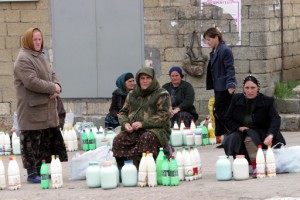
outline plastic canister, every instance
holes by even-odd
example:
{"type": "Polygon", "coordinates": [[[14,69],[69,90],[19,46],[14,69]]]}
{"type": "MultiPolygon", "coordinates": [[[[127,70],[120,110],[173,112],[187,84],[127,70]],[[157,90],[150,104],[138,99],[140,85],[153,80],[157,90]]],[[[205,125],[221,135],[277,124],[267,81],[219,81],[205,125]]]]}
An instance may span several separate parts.
{"type": "Polygon", "coordinates": [[[202,132],[201,134],[202,130],[202,127],[201,126],[197,126],[196,129],[195,133],[194,138],[195,145],[199,146],[202,145],[202,132]]]}
{"type": "Polygon", "coordinates": [[[186,137],[188,133],[192,133],[190,129],[188,128],[190,127],[185,127],[182,132],[183,141],[183,145],[187,145],[186,137]]]}
{"type": "Polygon", "coordinates": [[[106,139],[102,139],[100,145],[101,146],[108,146],[109,144],[107,140],[106,139]]]}
{"type": "Polygon", "coordinates": [[[181,146],[183,145],[183,141],[182,132],[181,133],[180,129],[172,129],[170,141],[171,141],[171,145],[177,147],[177,146],[181,146]]]}
{"type": "Polygon", "coordinates": [[[98,131],[97,133],[96,131],[96,137],[95,135],[96,141],[96,148],[100,147],[101,146],[101,142],[104,138],[105,140],[105,136],[103,132],[98,131]]]}
{"type": "Polygon", "coordinates": [[[101,187],[101,169],[98,163],[96,162],[91,162],[90,161],[89,166],[86,171],[86,182],[88,187],[90,188],[101,187]]]}
{"type": "Polygon", "coordinates": [[[194,144],[194,136],[192,132],[190,132],[186,134],[186,145],[189,146],[193,146],[194,144]]]}
{"type": "Polygon", "coordinates": [[[117,182],[116,180],[117,178],[115,170],[113,167],[111,162],[109,161],[105,161],[107,162],[103,162],[100,175],[101,185],[103,189],[113,189],[117,187],[117,182]]]}
{"type": "Polygon", "coordinates": [[[137,168],[133,165],[133,161],[131,160],[126,160],[124,163],[124,165],[121,170],[122,184],[123,186],[128,187],[136,186],[137,184],[137,168]]]}
{"type": "Polygon", "coordinates": [[[236,180],[247,180],[249,177],[249,165],[247,160],[246,160],[244,155],[237,155],[233,162],[233,178],[236,180]]]}
{"type": "Polygon", "coordinates": [[[218,160],[216,162],[216,179],[219,181],[224,181],[231,180],[232,178],[232,168],[230,160],[226,157],[228,156],[222,155],[224,156],[218,156],[218,160]]]}

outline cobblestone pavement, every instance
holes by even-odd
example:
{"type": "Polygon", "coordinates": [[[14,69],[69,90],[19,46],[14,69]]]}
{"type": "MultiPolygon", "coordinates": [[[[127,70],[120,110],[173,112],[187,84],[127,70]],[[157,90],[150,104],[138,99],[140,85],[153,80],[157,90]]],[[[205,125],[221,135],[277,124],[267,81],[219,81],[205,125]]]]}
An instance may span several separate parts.
{"type": "MultiPolygon", "coordinates": [[[[57,189],[41,190],[39,184],[30,184],[26,182],[25,170],[21,168],[22,178],[22,188],[16,191],[0,190],[0,200],[43,200],[48,199],[57,200],[73,200],[82,199],[86,200],[103,199],[135,199],[133,200],[153,199],[157,200],[162,199],[166,200],[199,199],[218,199],[242,200],[257,199],[280,200],[278,199],[291,200],[300,199],[300,186],[299,188],[300,173],[280,174],[275,178],[255,179],[250,178],[249,180],[241,181],[217,181],[215,177],[215,165],[218,155],[224,155],[223,149],[214,148],[217,145],[209,145],[211,146],[199,147],[203,168],[203,178],[195,181],[187,182],[181,182],[179,186],[175,187],[169,187],[161,186],[153,188],[129,187],[124,187],[120,186],[116,189],[108,190],[104,190],[100,188],[92,189],[87,188],[85,180],[75,181],[69,179],[70,176],[71,162],[63,163],[64,180],[64,184],[63,188],[57,189]]],[[[287,146],[291,146],[300,145],[300,132],[283,132],[287,142],[287,146]]],[[[6,168],[8,163],[8,156],[3,156],[3,160],[6,168]]],[[[20,156],[16,157],[20,166],[22,166],[20,156]]],[[[75,152],[69,153],[70,161],[75,152]]]]}

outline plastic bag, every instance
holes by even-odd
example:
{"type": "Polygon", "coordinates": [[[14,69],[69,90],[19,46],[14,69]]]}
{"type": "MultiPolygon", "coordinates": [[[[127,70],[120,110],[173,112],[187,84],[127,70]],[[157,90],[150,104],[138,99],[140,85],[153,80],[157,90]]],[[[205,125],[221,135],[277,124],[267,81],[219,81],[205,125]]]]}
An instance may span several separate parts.
{"type": "Polygon", "coordinates": [[[70,109],[70,111],[66,113],[65,121],[64,128],[64,129],[73,127],[74,121],[74,114],[70,109]]]}
{"type": "Polygon", "coordinates": [[[18,123],[17,114],[18,113],[14,112],[13,121],[13,125],[11,130],[14,131],[16,131],[17,136],[19,137],[21,132],[19,129],[18,123]]]}
{"type": "Polygon", "coordinates": [[[281,148],[277,149],[273,149],[273,152],[275,157],[276,165],[276,172],[279,173],[299,173],[300,171],[300,146],[284,147],[282,144],[281,148]]]}
{"type": "Polygon", "coordinates": [[[90,162],[98,162],[100,166],[101,165],[103,161],[110,160],[114,162],[115,164],[115,158],[114,158],[109,146],[101,146],[94,150],[89,151],[84,153],[80,155],[79,153],[72,157],[71,166],[71,175],[70,179],[73,180],[86,179],[86,170],[88,167],[90,162]]]}

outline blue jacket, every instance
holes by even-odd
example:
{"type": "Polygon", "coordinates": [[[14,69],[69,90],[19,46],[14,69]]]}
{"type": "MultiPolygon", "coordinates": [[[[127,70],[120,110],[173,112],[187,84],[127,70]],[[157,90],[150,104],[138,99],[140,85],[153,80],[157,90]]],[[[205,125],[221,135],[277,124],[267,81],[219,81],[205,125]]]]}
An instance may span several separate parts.
{"type": "Polygon", "coordinates": [[[207,69],[206,88],[208,90],[214,89],[216,91],[224,91],[230,88],[236,88],[237,82],[235,76],[234,58],[231,50],[228,46],[222,43],[220,43],[217,47],[215,53],[211,52],[210,54],[210,58],[207,69]]]}

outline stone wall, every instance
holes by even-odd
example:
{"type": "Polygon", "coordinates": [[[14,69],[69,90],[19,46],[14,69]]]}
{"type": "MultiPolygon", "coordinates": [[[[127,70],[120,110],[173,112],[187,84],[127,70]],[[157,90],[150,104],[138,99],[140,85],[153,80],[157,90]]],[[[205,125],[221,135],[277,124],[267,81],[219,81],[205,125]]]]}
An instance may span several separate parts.
{"type": "MultiPolygon", "coordinates": [[[[300,0],[284,0],[283,8],[283,36],[284,42],[281,46],[281,29],[280,6],[276,2],[280,0],[242,0],[242,41],[240,46],[230,45],[234,53],[237,78],[240,85],[245,75],[251,73],[256,75],[261,81],[262,91],[268,94],[272,94],[274,87],[274,83],[279,81],[281,73],[283,80],[300,80],[300,47],[299,43],[300,37],[300,0]],[[283,65],[281,55],[283,45],[284,50],[283,65]]],[[[201,11],[201,0],[144,0],[145,51],[146,57],[158,72],[161,85],[169,81],[168,72],[169,68],[174,65],[180,66],[186,47],[190,40],[192,31],[196,30],[199,36],[208,28],[214,25],[220,26],[227,44],[235,44],[238,38],[235,29],[235,24],[229,15],[224,12],[219,8],[205,5],[201,11]]],[[[13,82],[13,63],[20,49],[20,38],[28,27],[39,27],[44,34],[45,44],[49,51],[51,59],[52,52],[51,35],[51,0],[41,0],[37,2],[0,2],[0,123],[12,125],[12,115],[16,108],[15,92],[13,82]]],[[[110,99],[64,99],[65,106],[67,111],[72,110],[79,120],[93,121],[100,123],[99,119],[107,113],[110,103],[110,99]]],[[[207,100],[213,96],[212,91],[205,91],[205,75],[200,78],[194,78],[186,75],[185,79],[193,84],[196,94],[195,105],[201,116],[208,114],[207,105],[207,100]]],[[[204,54],[209,55],[210,48],[203,48],[204,54]]]]}

